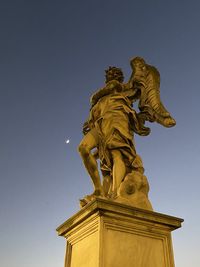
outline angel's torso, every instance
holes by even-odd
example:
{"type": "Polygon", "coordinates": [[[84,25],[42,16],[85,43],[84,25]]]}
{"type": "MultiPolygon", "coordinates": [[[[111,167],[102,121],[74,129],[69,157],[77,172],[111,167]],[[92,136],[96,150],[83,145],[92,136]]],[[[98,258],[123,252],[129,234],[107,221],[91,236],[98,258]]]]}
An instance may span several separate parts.
{"type": "MultiPolygon", "coordinates": [[[[132,111],[132,101],[129,99],[125,85],[119,83],[118,83],[109,84],[114,87],[110,90],[110,93],[103,96],[99,99],[98,100],[96,104],[92,107],[91,112],[92,117],[94,121],[97,121],[98,119],[113,116],[119,116],[121,111],[122,112],[128,112],[132,111]],[[119,87],[119,84],[120,84],[121,87],[119,87]]],[[[103,89],[99,89],[102,90],[103,92],[103,89]]]]}

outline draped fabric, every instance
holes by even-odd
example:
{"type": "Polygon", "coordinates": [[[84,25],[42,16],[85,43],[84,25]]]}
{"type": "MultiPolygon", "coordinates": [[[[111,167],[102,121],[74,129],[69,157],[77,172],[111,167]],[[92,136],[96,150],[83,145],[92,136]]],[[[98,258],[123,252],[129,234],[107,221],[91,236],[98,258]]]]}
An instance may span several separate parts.
{"type": "Polygon", "coordinates": [[[131,166],[136,156],[135,146],[133,139],[133,134],[134,132],[140,135],[145,135],[149,134],[149,129],[144,127],[145,126],[141,124],[136,112],[132,107],[132,103],[126,95],[121,92],[115,92],[113,89],[113,92],[100,98],[97,102],[92,108],[90,112],[90,124],[92,129],[94,126],[98,134],[98,151],[102,169],[110,171],[112,170],[112,163],[111,150],[116,149],[121,152],[125,163],[127,167],[131,166]]]}

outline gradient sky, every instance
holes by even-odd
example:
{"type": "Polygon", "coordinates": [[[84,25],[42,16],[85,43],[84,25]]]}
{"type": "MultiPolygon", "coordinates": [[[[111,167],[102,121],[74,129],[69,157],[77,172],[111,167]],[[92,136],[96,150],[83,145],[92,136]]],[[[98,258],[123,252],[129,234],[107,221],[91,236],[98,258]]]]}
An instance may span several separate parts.
{"type": "Polygon", "coordinates": [[[57,236],[55,228],[80,209],[78,199],[92,192],[92,186],[77,152],[77,147],[82,137],[82,125],[88,116],[90,95],[104,84],[104,70],[110,65],[122,67],[127,81],[131,72],[128,61],[135,56],[143,56],[146,61],[159,69],[161,76],[161,100],[178,122],[176,127],[168,129],[156,124],[151,124],[152,134],[147,137],[136,136],[136,147],[144,162],[145,173],[149,180],[151,190],[149,196],[155,211],[186,219],[182,228],[172,233],[176,267],[200,267],[200,232],[199,228],[200,212],[200,176],[199,172],[200,162],[199,122],[200,110],[199,104],[200,98],[200,0],[151,1],[85,0],[33,0],[0,0],[0,71],[1,75],[0,82],[0,267],[60,267],[64,265],[65,239],[57,236]],[[70,139],[70,144],[65,144],[65,139],[70,139]]]}

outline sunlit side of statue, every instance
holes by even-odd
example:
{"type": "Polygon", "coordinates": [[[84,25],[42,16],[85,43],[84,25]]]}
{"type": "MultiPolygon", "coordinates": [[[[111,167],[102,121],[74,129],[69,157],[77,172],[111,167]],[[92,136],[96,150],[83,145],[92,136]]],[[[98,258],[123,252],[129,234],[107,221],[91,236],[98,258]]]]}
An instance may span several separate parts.
{"type": "Polygon", "coordinates": [[[134,133],[144,136],[150,134],[150,129],[144,125],[146,121],[153,122],[157,122],[166,127],[173,127],[176,123],[164,106],[160,99],[160,76],[158,70],[154,67],[147,64],[141,57],[136,57],[130,61],[132,72],[131,76],[128,82],[124,84],[124,77],[121,69],[114,67],[109,67],[106,71],[106,75],[105,86],[92,95],[90,100],[91,106],[90,112],[88,120],[84,123],[83,130],[84,136],[78,148],[86,169],[92,180],[94,187],[94,192],[90,195],[85,196],[80,202],[82,207],[97,197],[101,197],[132,206],[145,209],[152,210],[151,204],[148,198],[149,186],[146,176],[144,174],[144,170],[141,158],[137,155],[134,143],[134,133]],[[138,99],[138,103],[139,113],[134,110],[133,105],[138,99]],[[98,160],[99,158],[101,172],[103,177],[102,182],[98,168],[98,160]]]}

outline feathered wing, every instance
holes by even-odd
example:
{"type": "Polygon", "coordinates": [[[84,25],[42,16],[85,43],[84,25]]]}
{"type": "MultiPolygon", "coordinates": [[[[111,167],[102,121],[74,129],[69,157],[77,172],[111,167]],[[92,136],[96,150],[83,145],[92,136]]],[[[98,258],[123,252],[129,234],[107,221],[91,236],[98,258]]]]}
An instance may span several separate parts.
{"type": "Polygon", "coordinates": [[[137,57],[132,60],[131,59],[132,74],[129,83],[134,87],[138,88],[140,90],[139,107],[140,112],[138,115],[142,121],[147,121],[153,122],[155,121],[166,127],[173,127],[176,123],[170,114],[164,106],[160,98],[160,75],[157,69],[154,67],[145,63],[144,59],[137,57]]]}

